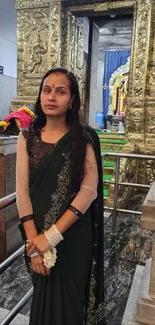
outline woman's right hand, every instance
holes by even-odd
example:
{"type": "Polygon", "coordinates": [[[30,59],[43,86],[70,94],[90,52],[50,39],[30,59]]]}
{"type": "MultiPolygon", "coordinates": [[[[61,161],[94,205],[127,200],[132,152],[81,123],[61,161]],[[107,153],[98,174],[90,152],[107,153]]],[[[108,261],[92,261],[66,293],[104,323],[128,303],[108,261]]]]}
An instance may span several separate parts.
{"type": "Polygon", "coordinates": [[[46,268],[44,265],[43,260],[43,256],[39,255],[38,256],[32,257],[31,256],[31,261],[32,269],[34,272],[39,273],[45,276],[45,275],[49,275],[50,273],[50,269],[46,268]]]}

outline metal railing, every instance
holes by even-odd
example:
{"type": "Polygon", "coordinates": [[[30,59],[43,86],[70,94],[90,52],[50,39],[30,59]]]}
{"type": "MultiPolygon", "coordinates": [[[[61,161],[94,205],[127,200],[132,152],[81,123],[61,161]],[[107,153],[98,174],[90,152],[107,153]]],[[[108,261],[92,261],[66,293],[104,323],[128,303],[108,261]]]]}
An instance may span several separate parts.
{"type": "MultiPolygon", "coordinates": [[[[125,186],[131,186],[145,188],[150,188],[150,186],[148,185],[134,183],[120,182],[119,183],[120,169],[120,158],[125,158],[155,160],[155,157],[150,155],[126,154],[128,153],[102,153],[102,157],[103,159],[108,156],[116,157],[115,180],[116,181],[112,181],[104,180],[104,183],[109,184],[113,184],[114,186],[114,208],[106,207],[104,207],[105,209],[113,212],[112,221],[112,234],[115,234],[116,228],[117,217],[116,213],[118,212],[129,213],[133,213],[139,215],[143,214],[142,213],[142,212],[123,209],[119,209],[117,208],[118,198],[118,193],[119,187],[120,185],[125,186]]],[[[21,309],[26,303],[29,300],[33,293],[33,288],[31,287],[28,291],[16,305],[7,315],[0,325],[7,325],[11,322],[21,309]]],[[[25,246],[24,245],[21,247],[5,260],[0,265],[0,273],[4,272],[14,261],[24,253],[25,246]]],[[[0,210],[4,209],[13,204],[16,202],[16,194],[15,192],[11,194],[0,199],[0,210]]]]}
{"type": "Polygon", "coordinates": [[[3,209],[8,207],[16,202],[16,192],[13,193],[4,197],[0,199],[0,211],[3,209]]]}
{"type": "Polygon", "coordinates": [[[112,181],[104,180],[105,185],[106,184],[113,184],[114,186],[114,195],[113,208],[105,206],[104,209],[113,212],[112,217],[112,235],[116,235],[117,214],[117,212],[127,213],[131,214],[142,215],[142,212],[124,209],[118,209],[117,206],[118,204],[119,188],[120,185],[125,186],[129,186],[141,188],[150,188],[150,185],[139,184],[137,183],[119,182],[120,172],[120,158],[140,159],[151,160],[155,160],[155,156],[151,155],[130,154],[127,153],[103,153],[101,154],[103,159],[108,156],[112,157],[116,157],[115,177],[115,181],[112,181]]]}
{"type": "MultiPolygon", "coordinates": [[[[22,308],[27,302],[31,297],[33,293],[33,287],[31,287],[27,292],[15,306],[6,316],[0,325],[9,325],[11,321],[12,321],[22,308]]],[[[11,255],[1,263],[0,264],[0,274],[3,272],[18,258],[23,255],[25,249],[25,245],[23,245],[11,255]]],[[[16,201],[16,194],[15,192],[11,194],[6,196],[5,197],[0,199],[0,211],[15,203],[16,201]]]]}
{"type": "Polygon", "coordinates": [[[1,263],[0,264],[0,274],[4,272],[17,258],[23,255],[25,249],[25,245],[22,246],[11,255],[1,263]]]}

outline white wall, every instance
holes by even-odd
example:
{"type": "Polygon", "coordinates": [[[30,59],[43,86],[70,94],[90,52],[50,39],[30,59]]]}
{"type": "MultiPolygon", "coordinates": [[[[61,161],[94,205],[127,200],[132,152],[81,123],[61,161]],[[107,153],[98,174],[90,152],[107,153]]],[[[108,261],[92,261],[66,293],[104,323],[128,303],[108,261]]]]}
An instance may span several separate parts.
{"type": "Polygon", "coordinates": [[[9,76],[1,75],[0,73],[0,120],[3,120],[9,113],[9,109],[11,102],[12,99],[16,97],[17,89],[17,85],[16,78],[14,78],[9,76]]]}
{"type": "Polygon", "coordinates": [[[0,63],[4,68],[4,74],[8,76],[15,77],[16,79],[17,75],[17,23],[17,16],[15,8],[15,0],[2,0],[0,3],[0,63]]]}
{"type": "Polygon", "coordinates": [[[0,120],[3,120],[9,113],[9,107],[11,103],[11,100],[17,96],[17,16],[15,8],[15,0],[0,0],[0,66],[4,66],[4,74],[0,76],[0,120]]]}
{"type": "Polygon", "coordinates": [[[14,44],[0,37],[0,66],[2,66],[4,67],[3,74],[9,76],[16,78],[17,76],[17,46],[14,44]]]}

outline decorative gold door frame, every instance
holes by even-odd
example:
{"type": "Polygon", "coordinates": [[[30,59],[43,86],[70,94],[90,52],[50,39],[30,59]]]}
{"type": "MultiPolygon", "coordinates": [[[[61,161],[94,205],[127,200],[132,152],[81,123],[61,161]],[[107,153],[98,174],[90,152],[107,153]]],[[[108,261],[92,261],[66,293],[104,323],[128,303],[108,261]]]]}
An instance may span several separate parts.
{"type": "Polygon", "coordinates": [[[77,28],[75,20],[76,13],[83,12],[97,12],[105,14],[110,10],[114,11],[120,9],[120,11],[131,8],[133,12],[133,23],[132,42],[130,68],[129,83],[128,99],[126,121],[126,132],[128,133],[128,137],[131,142],[135,142],[135,132],[136,134],[136,142],[139,141],[140,143],[144,141],[145,119],[145,94],[147,70],[149,53],[149,48],[151,24],[152,2],[151,0],[129,0],[123,1],[108,2],[101,4],[93,4],[78,6],[73,6],[68,8],[68,15],[67,30],[65,56],[66,60],[65,65],[77,74],[81,85],[82,85],[83,70],[82,45],[83,38],[82,31],[78,40],[77,38],[77,28]],[[77,58],[75,57],[77,54],[76,48],[78,48],[78,67],[77,64],[77,58]]]}

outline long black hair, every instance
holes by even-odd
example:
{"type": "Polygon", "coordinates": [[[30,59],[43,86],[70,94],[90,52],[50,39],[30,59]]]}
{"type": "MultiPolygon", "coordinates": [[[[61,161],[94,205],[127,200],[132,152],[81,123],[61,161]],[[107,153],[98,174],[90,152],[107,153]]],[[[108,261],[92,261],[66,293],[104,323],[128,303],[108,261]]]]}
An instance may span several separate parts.
{"type": "Polygon", "coordinates": [[[71,131],[71,140],[72,144],[71,153],[71,185],[72,191],[78,191],[79,189],[80,183],[83,177],[84,173],[84,163],[86,151],[86,141],[84,137],[82,137],[82,127],[80,119],[80,107],[81,103],[80,98],[79,88],[77,80],[74,74],[66,69],[61,67],[57,67],[49,70],[43,77],[41,82],[37,99],[35,105],[35,110],[36,118],[33,124],[35,130],[39,132],[39,130],[43,128],[46,124],[47,118],[41,107],[41,102],[40,98],[43,86],[44,81],[50,74],[57,73],[61,73],[65,75],[69,81],[71,98],[74,96],[73,104],[72,105],[72,109],[67,111],[66,116],[66,124],[70,127],[71,131]]]}

